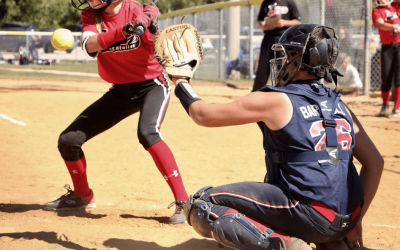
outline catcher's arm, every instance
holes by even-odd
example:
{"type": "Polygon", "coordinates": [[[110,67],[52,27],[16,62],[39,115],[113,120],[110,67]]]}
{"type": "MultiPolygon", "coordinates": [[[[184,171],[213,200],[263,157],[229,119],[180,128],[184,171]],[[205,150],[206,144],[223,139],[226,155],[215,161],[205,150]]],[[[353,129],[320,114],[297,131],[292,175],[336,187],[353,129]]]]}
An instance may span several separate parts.
{"type": "Polygon", "coordinates": [[[254,92],[244,96],[233,102],[220,104],[210,104],[202,100],[186,80],[172,78],[176,83],[175,94],[189,115],[196,124],[207,127],[216,127],[240,125],[262,121],[271,129],[275,130],[284,127],[290,120],[293,113],[293,108],[290,99],[286,94],[279,92],[254,92]]]}
{"type": "Polygon", "coordinates": [[[352,117],[356,144],[353,150],[354,157],[362,164],[360,175],[364,191],[364,203],[361,212],[360,219],[356,228],[351,231],[346,237],[347,237],[349,247],[357,246],[362,246],[362,220],[368,209],[378,189],[384,166],[384,160],[377,148],[371,140],[354,113],[348,108],[347,109],[352,117]]]}

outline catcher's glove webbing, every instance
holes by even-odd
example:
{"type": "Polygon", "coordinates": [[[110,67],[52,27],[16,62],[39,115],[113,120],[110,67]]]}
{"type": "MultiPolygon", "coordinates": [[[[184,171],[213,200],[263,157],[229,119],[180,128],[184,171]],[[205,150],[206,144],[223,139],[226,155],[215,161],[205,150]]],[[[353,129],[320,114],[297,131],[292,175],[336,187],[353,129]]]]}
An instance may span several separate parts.
{"type": "Polygon", "coordinates": [[[161,31],[157,36],[154,44],[155,48],[155,56],[170,78],[174,77],[175,78],[185,79],[190,81],[195,71],[202,61],[203,57],[203,50],[200,36],[197,30],[191,24],[179,24],[170,26],[161,31]]]}

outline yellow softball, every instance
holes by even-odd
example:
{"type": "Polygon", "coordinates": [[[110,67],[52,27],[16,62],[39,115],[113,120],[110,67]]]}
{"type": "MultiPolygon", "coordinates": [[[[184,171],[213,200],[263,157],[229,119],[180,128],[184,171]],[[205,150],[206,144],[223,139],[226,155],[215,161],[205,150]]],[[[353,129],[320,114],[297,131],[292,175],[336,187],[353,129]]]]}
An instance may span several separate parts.
{"type": "Polygon", "coordinates": [[[69,29],[60,28],[56,30],[55,30],[52,35],[51,38],[51,43],[55,49],[59,50],[64,51],[71,47],[74,42],[74,37],[69,29]]]}

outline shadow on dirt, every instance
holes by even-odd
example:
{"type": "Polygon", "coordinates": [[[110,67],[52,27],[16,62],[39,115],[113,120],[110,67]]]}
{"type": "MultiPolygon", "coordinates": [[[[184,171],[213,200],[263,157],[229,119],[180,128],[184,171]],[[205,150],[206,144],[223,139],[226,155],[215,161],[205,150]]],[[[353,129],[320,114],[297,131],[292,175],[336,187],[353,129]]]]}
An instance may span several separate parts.
{"type": "MultiPolygon", "coordinates": [[[[45,206],[46,205],[34,204],[8,204],[0,203],[0,212],[9,213],[22,213],[37,210],[44,210],[45,206]]],[[[87,211],[83,210],[79,210],[77,211],[60,211],[56,212],[57,216],[64,217],[74,216],[76,217],[94,219],[99,219],[107,216],[108,215],[100,214],[93,214],[87,211]]],[[[55,211],[48,211],[49,213],[55,211]]]]}
{"type": "Polygon", "coordinates": [[[14,239],[16,239],[34,240],[34,239],[46,242],[52,244],[57,244],[65,248],[70,249],[74,249],[91,250],[91,248],[87,248],[72,242],[68,241],[68,237],[64,235],[64,234],[57,238],[57,233],[55,232],[45,232],[41,231],[43,232],[27,232],[17,233],[1,234],[0,237],[10,237],[14,239]]]}
{"type": "Polygon", "coordinates": [[[162,224],[169,224],[169,217],[164,216],[162,217],[145,217],[137,216],[129,214],[121,214],[120,217],[126,219],[143,219],[147,220],[156,221],[162,224]]]}
{"type": "Polygon", "coordinates": [[[165,247],[161,246],[154,242],[150,242],[134,240],[130,239],[118,239],[112,238],[102,243],[106,247],[115,248],[121,250],[129,250],[133,249],[148,250],[166,250],[164,249],[173,250],[185,250],[189,249],[198,250],[202,249],[206,250],[220,250],[218,243],[212,240],[202,239],[191,239],[185,242],[175,246],[169,247],[165,247]]]}

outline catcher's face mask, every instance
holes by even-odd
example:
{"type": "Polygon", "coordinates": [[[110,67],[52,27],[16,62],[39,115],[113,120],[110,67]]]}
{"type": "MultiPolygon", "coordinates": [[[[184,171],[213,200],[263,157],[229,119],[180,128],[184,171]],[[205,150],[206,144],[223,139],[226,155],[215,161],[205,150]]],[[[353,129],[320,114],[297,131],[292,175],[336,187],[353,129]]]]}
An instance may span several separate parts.
{"type": "Polygon", "coordinates": [[[273,86],[277,86],[280,82],[279,77],[281,71],[286,65],[287,67],[287,61],[288,63],[286,52],[283,46],[281,45],[274,44],[271,49],[274,51],[274,59],[270,60],[270,65],[271,71],[270,76],[271,74],[271,81],[273,86]]]}
{"type": "Polygon", "coordinates": [[[71,2],[72,6],[79,10],[85,10],[90,8],[94,9],[105,4],[110,4],[113,2],[119,1],[117,0],[99,0],[95,1],[91,0],[71,0],[71,2]],[[98,3],[95,2],[99,1],[98,2],[98,3]]]}

